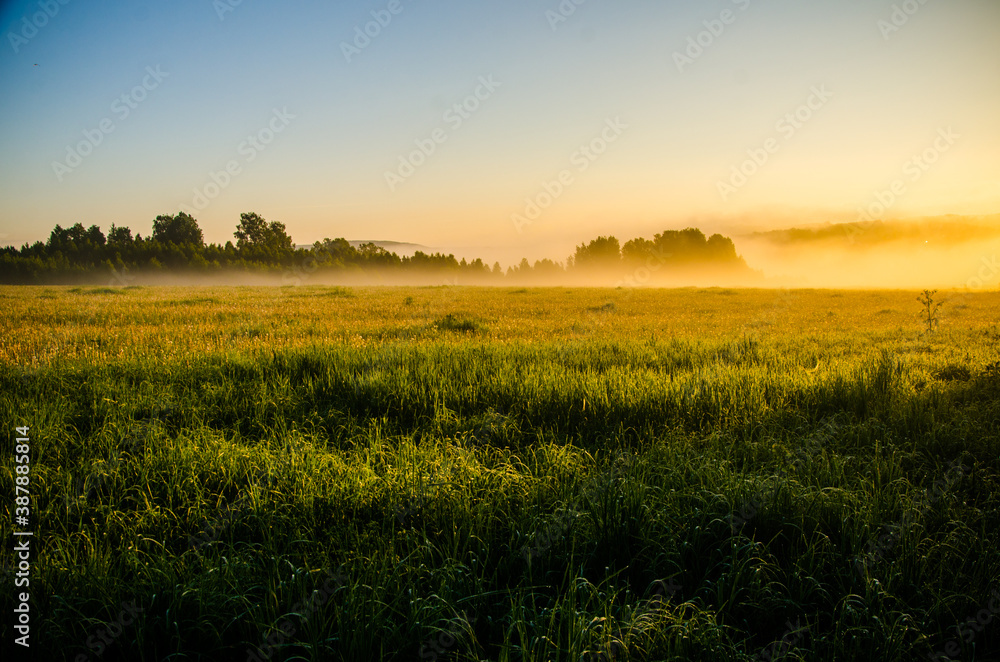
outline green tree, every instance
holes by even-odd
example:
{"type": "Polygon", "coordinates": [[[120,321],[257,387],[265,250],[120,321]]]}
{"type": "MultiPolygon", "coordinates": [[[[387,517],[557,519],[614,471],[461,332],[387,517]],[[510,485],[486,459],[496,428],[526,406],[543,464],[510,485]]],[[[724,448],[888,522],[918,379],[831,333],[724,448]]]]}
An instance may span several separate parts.
{"type": "Polygon", "coordinates": [[[176,216],[160,215],[154,221],[152,239],[162,243],[172,242],[179,245],[184,244],[192,244],[198,247],[204,247],[203,234],[196,219],[181,211],[176,216]]]}
{"type": "Polygon", "coordinates": [[[129,246],[133,243],[133,239],[131,231],[128,227],[116,227],[113,223],[107,235],[107,243],[112,246],[129,246]]]}
{"type": "Polygon", "coordinates": [[[242,213],[233,236],[237,239],[237,249],[241,250],[249,246],[261,246],[266,242],[268,228],[266,220],[256,213],[242,213]]]}
{"type": "Polygon", "coordinates": [[[269,223],[257,213],[242,213],[234,235],[237,240],[237,249],[241,251],[248,248],[263,249],[270,251],[287,251],[292,249],[292,238],[286,233],[286,226],[282,223],[274,221],[269,223]]]}
{"type": "Polygon", "coordinates": [[[326,238],[321,242],[315,242],[312,249],[313,257],[320,266],[328,266],[342,269],[345,265],[358,263],[359,255],[356,249],[344,238],[330,239],[326,238]]]}
{"type": "Polygon", "coordinates": [[[68,235],[68,230],[61,227],[58,223],[53,229],[47,242],[47,247],[53,251],[63,249],[69,240],[68,235]]]}
{"type": "Polygon", "coordinates": [[[361,245],[355,249],[362,264],[366,266],[380,267],[387,266],[397,266],[400,262],[400,258],[395,254],[388,251],[384,248],[373,243],[368,242],[361,245]]]}
{"type": "Polygon", "coordinates": [[[93,247],[104,246],[106,243],[106,237],[97,225],[93,225],[87,229],[85,237],[87,242],[90,243],[93,247]]]}

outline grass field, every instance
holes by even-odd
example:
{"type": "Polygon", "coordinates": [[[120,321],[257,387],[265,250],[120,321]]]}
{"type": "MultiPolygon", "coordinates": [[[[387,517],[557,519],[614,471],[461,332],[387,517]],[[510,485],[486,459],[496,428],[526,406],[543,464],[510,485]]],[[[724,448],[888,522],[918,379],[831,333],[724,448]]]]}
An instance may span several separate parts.
{"type": "MultiPolygon", "coordinates": [[[[922,333],[917,292],[428,288],[6,288],[0,288],[0,410],[8,426],[1,479],[3,495],[15,494],[15,426],[30,426],[31,650],[52,660],[756,660],[1000,660],[1000,293],[945,294],[938,331],[922,333]]],[[[4,496],[3,538],[13,541],[15,502],[4,496]]],[[[12,559],[8,549],[3,593],[15,596],[12,559]]],[[[5,647],[15,636],[9,610],[2,621],[5,647]]]]}

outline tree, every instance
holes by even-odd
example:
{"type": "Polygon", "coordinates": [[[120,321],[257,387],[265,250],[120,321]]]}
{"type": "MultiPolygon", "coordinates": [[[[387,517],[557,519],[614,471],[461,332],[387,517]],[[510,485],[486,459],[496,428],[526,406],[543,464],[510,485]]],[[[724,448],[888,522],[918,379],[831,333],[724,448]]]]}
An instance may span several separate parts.
{"type": "Polygon", "coordinates": [[[731,239],[719,234],[714,234],[707,239],[706,250],[710,259],[717,262],[737,262],[741,260],[737,254],[735,246],[731,239]]]}
{"type": "Polygon", "coordinates": [[[687,228],[681,231],[669,230],[655,236],[653,241],[656,251],[661,255],[670,255],[673,261],[679,263],[692,263],[704,261],[708,253],[708,243],[706,237],[698,228],[687,228]]]}
{"type": "Polygon", "coordinates": [[[551,279],[557,278],[564,274],[562,266],[558,263],[546,258],[547,259],[537,260],[534,265],[532,271],[536,277],[551,279]]]}
{"type": "Polygon", "coordinates": [[[103,246],[106,244],[106,239],[103,233],[97,225],[93,225],[87,229],[85,236],[86,240],[94,247],[103,246]]]}
{"type": "Polygon", "coordinates": [[[272,249],[281,251],[292,250],[293,246],[293,241],[291,237],[288,233],[284,224],[273,220],[268,227],[269,231],[267,241],[267,246],[272,249]]]}
{"type": "Polygon", "coordinates": [[[84,228],[83,224],[78,222],[73,225],[72,227],[67,230],[67,235],[70,241],[79,244],[86,238],[86,231],[84,228]]]}
{"type": "Polygon", "coordinates": [[[242,213],[234,235],[237,240],[237,249],[242,250],[249,248],[258,248],[281,251],[292,250],[292,238],[286,233],[286,226],[282,223],[274,221],[269,224],[264,218],[255,213],[242,213]]]}
{"type": "Polygon", "coordinates": [[[621,261],[621,253],[619,241],[613,236],[605,237],[601,236],[586,245],[582,244],[575,249],[574,262],[577,268],[606,268],[619,266],[621,261]]]}
{"type": "Polygon", "coordinates": [[[133,244],[133,239],[131,231],[128,227],[116,227],[113,223],[107,235],[107,243],[112,246],[127,246],[133,244]]]}
{"type": "Polygon", "coordinates": [[[61,249],[67,240],[67,230],[64,229],[57,223],[50,234],[47,244],[48,248],[55,250],[61,249]]]}
{"type": "MultiPolygon", "coordinates": [[[[64,229],[57,224],[51,233],[48,242],[48,248],[52,251],[67,252],[72,254],[76,254],[82,250],[86,251],[88,243],[92,243],[88,236],[88,232],[81,223],[76,223],[72,227],[64,229]]],[[[97,233],[103,241],[103,235],[100,235],[99,228],[92,226],[92,230],[97,229],[97,233]]],[[[95,234],[94,239],[97,238],[95,234]]]]}
{"type": "Polygon", "coordinates": [[[237,249],[243,249],[248,246],[259,246],[264,244],[266,240],[268,227],[265,219],[256,213],[242,213],[234,235],[237,240],[237,249]]]}
{"type": "Polygon", "coordinates": [[[384,248],[373,243],[369,242],[361,245],[355,249],[362,265],[374,267],[381,266],[397,266],[400,262],[400,258],[395,254],[388,251],[384,248]]]}
{"type": "Polygon", "coordinates": [[[172,242],[179,245],[184,244],[192,244],[198,247],[204,247],[203,235],[196,219],[181,211],[176,216],[160,215],[154,221],[152,239],[162,243],[172,242]]]}
{"type": "Polygon", "coordinates": [[[636,238],[625,243],[622,247],[622,254],[623,260],[640,265],[645,264],[656,252],[656,246],[652,241],[642,238],[636,238]]]}
{"type": "Polygon", "coordinates": [[[359,253],[346,239],[342,238],[332,239],[326,238],[321,242],[315,242],[312,249],[313,256],[321,266],[331,266],[342,269],[345,265],[357,263],[359,253]]]}

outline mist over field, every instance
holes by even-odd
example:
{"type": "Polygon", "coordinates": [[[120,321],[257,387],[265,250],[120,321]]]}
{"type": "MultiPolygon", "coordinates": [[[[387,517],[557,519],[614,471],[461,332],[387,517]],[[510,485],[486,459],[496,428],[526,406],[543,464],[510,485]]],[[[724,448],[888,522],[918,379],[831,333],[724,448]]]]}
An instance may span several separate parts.
{"type": "Polygon", "coordinates": [[[563,259],[512,260],[505,266],[473,252],[390,241],[328,239],[309,245],[296,244],[283,223],[267,220],[255,213],[242,213],[232,242],[206,244],[197,218],[182,214],[158,216],[146,236],[113,223],[106,236],[100,226],[55,227],[45,242],[0,248],[0,281],[23,284],[192,285],[296,286],[305,284],[320,285],[454,286],[687,287],[955,288],[976,289],[995,287],[1000,270],[996,258],[1000,244],[1000,217],[949,217],[854,223],[816,224],[736,235],[736,240],[718,233],[707,236],[700,229],[666,230],[651,237],[636,237],[623,242],[609,234],[579,244],[563,259]]]}
{"type": "Polygon", "coordinates": [[[881,221],[815,226],[804,225],[799,229],[781,228],[737,237],[733,241],[749,265],[762,265],[768,286],[782,287],[875,288],[1000,288],[1000,216],[989,217],[916,219],[904,221],[881,221]]]}

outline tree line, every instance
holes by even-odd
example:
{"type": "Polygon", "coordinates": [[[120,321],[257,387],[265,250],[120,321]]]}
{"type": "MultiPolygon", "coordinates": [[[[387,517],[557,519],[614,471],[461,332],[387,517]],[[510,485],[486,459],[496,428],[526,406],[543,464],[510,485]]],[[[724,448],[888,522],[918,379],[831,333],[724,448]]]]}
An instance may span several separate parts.
{"type": "Polygon", "coordinates": [[[546,259],[531,264],[526,258],[504,270],[497,261],[491,267],[481,259],[457,260],[453,254],[415,252],[412,256],[400,256],[371,242],[356,247],[343,238],[319,240],[309,247],[296,247],[282,222],[268,221],[256,213],[242,213],[234,232],[235,242],[206,244],[197,220],[183,211],[175,215],[160,215],[153,220],[152,233],[145,237],[127,227],[111,226],[106,234],[96,224],[86,228],[80,222],[66,228],[56,225],[45,242],[0,248],[0,282],[11,284],[57,284],[105,280],[109,277],[168,273],[207,274],[229,272],[275,274],[294,284],[313,274],[360,277],[372,274],[439,276],[446,280],[470,284],[556,282],[579,276],[594,276],[609,279],[608,284],[653,283],[669,275],[712,267],[734,275],[753,275],[729,238],[716,234],[708,237],[695,228],[657,234],[652,240],[636,238],[621,245],[614,236],[602,236],[580,245],[564,263],[546,259]]]}

